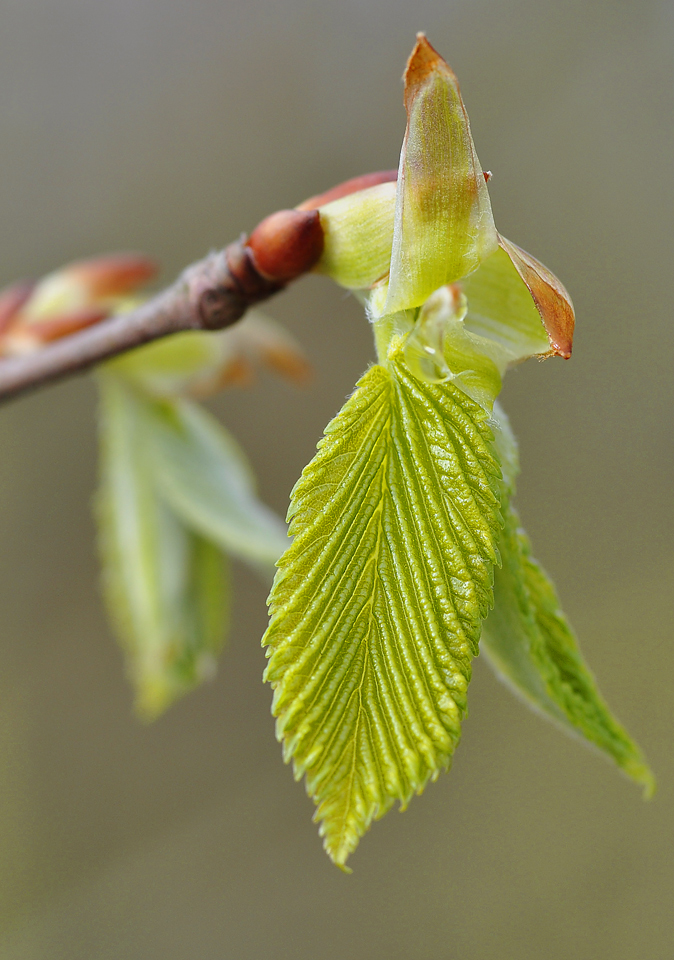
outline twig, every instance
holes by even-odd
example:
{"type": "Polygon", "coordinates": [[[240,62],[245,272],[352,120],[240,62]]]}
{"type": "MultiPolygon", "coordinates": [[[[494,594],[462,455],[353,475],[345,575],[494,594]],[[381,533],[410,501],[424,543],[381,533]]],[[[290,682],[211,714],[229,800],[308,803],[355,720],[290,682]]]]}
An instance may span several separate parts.
{"type": "Polygon", "coordinates": [[[103,361],[133,348],[177,332],[192,330],[214,330],[226,328],[242,318],[248,308],[282,290],[289,281],[308,271],[318,261],[323,245],[323,235],[318,213],[314,212],[282,211],[269,217],[258,226],[249,239],[243,237],[223,250],[212,254],[188,267],[174,284],[135,310],[106,319],[93,326],[41,347],[33,352],[0,360],[0,403],[16,398],[26,392],[87,370],[103,361]]]}

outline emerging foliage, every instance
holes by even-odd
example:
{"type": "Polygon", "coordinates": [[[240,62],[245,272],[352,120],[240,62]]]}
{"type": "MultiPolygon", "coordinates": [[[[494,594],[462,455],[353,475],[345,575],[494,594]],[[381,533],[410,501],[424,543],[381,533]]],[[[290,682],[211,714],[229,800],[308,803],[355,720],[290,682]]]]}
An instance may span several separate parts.
{"type": "MultiPolygon", "coordinates": [[[[313,797],[327,853],[342,868],[372,821],[398,801],[402,808],[451,762],[466,711],[471,662],[481,644],[496,671],[530,706],[601,750],[650,794],[655,781],[640,751],[603,701],[549,580],[535,559],[511,502],[518,468],[517,448],[504,414],[494,404],[508,367],[528,357],[570,356],[575,318],[570,296],[544,264],[498,233],[456,76],[421,34],[404,74],[407,123],[398,170],[360,176],[265,220],[225,258],[237,312],[312,268],[357,293],[372,324],[378,360],[328,427],[315,455],[292,492],[289,516],[294,540],[280,560],[270,598],[266,678],[274,689],[273,709],[284,754],[313,797]]],[[[213,671],[228,619],[228,555],[243,559],[266,577],[288,543],[286,525],[257,499],[251,469],[234,439],[195,400],[231,384],[248,382],[259,362],[298,382],[306,380],[309,366],[294,342],[277,324],[254,312],[235,328],[219,333],[184,333],[139,349],[106,364],[99,375],[101,467],[97,507],[106,599],[124,647],[141,715],[152,718],[213,671]]],[[[119,254],[70,265],[34,284],[22,282],[0,292],[0,355],[29,353],[126,308],[155,267],[143,256],[119,254]]]]}
{"type": "Polygon", "coordinates": [[[150,719],[215,671],[215,657],[225,637],[228,591],[227,554],[243,559],[268,581],[276,561],[287,545],[287,525],[255,497],[253,472],[238,444],[212,415],[181,393],[202,391],[231,379],[250,379],[253,362],[262,359],[296,376],[304,373],[303,360],[281,328],[257,314],[229,334],[188,333],[140,349],[107,365],[99,377],[100,391],[101,482],[98,509],[105,593],[111,618],[126,649],[130,675],[136,688],[138,712],[150,719]]]}
{"type": "Polygon", "coordinates": [[[606,753],[629,776],[643,785],[646,796],[654,791],[654,779],[640,751],[610,711],[599,692],[592,674],[581,656],[576,638],[561,609],[555,589],[544,571],[532,555],[530,542],[519,524],[519,517],[508,500],[513,493],[517,456],[515,443],[503,413],[499,411],[500,427],[497,438],[503,461],[509,465],[506,471],[508,482],[504,507],[505,525],[499,543],[503,566],[495,572],[494,589],[495,605],[484,625],[481,646],[497,672],[528,705],[570,732],[582,737],[606,753]]]}
{"type": "Polygon", "coordinates": [[[145,404],[148,424],[147,441],[159,492],[169,505],[194,529],[218,544],[221,548],[253,564],[272,566],[287,546],[287,529],[282,520],[255,497],[253,472],[241,449],[219,422],[198,405],[188,400],[179,398],[173,401],[156,401],[145,404]]]}
{"type": "Polygon", "coordinates": [[[490,448],[491,436],[484,411],[453,384],[422,386],[399,361],[369,369],[345,407],[327,428],[318,453],[293,491],[290,514],[293,545],[283,557],[270,599],[271,623],[265,638],[271,657],[266,676],[275,689],[274,712],[278,717],[277,731],[298,778],[306,773],[308,791],[315,801],[327,852],[341,866],[373,818],[381,816],[397,798],[403,806],[448,764],[459,738],[472,657],[477,653],[481,622],[489,608],[499,522],[498,467],[490,448]]]}
{"type": "Polygon", "coordinates": [[[568,292],[548,269],[495,231],[487,189],[455,75],[421,35],[405,72],[406,129],[395,192],[389,174],[372,175],[361,190],[330,190],[319,208],[326,242],[316,269],[359,291],[372,324],[379,363],[367,372],[318,445],[318,452],[293,491],[289,516],[295,540],[281,560],[270,598],[266,679],[273,685],[277,734],[298,778],[305,776],[328,854],[341,868],[371,822],[398,800],[403,807],[450,763],[465,712],[471,657],[477,654],[483,620],[487,622],[483,643],[493,664],[531,704],[606,752],[649,791],[653,780],[639,752],[600,697],[548,580],[532,556],[511,504],[517,451],[506,435],[507,423],[492,408],[508,366],[530,356],[570,356],[574,316],[568,292]]]}
{"type": "Polygon", "coordinates": [[[188,527],[160,494],[147,442],[149,434],[143,398],[116,377],[101,377],[101,481],[97,504],[104,589],[109,611],[127,651],[130,675],[136,687],[138,712],[149,718],[163,711],[168,704],[214,672],[216,655],[224,640],[228,603],[228,588],[224,557],[214,543],[188,527]]]}

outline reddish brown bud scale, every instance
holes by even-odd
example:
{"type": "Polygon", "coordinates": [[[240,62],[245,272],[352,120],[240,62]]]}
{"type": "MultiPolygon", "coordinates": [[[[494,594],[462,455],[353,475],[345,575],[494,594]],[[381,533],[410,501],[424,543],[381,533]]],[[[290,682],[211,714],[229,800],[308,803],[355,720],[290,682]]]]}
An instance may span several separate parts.
{"type": "Polygon", "coordinates": [[[279,211],[266,218],[255,228],[246,244],[253,256],[255,266],[262,276],[269,280],[284,283],[295,279],[307,272],[318,262],[324,247],[324,236],[318,211],[313,209],[308,211],[288,210],[279,211]]]}
{"type": "Polygon", "coordinates": [[[15,320],[19,316],[21,309],[30,297],[35,286],[35,281],[18,281],[0,292],[0,335],[10,327],[15,320]]]}
{"type": "Polygon", "coordinates": [[[321,194],[312,197],[304,201],[295,208],[300,211],[312,210],[348,195],[383,183],[397,180],[398,170],[386,170],[357,176],[339,184],[321,194]]]}
{"type": "Polygon", "coordinates": [[[20,325],[10,333],[8,339],[13,341],[24,340],[28,342],[35,342],[36,346],[56,340],[96,324],[109,316],[110,312],[108,308],[92,306],[62,314],[24,325],[20,325]]]}
{"type": "Polygon", "coordinates": [[[74,263],[66,267],[63,272],[76,279],[84,285],[92,297],[106,297],[123,295],[133,291],[154,277],[157,272],[156,262],[141,254],[135,253],[119,253],[94,258],[74,263]]]}
{"type": "Polygon", "coordinates": [[[567,359],[571,357],[575,320],[574,309],[570,296],[559,279],[539,261],[514,243],[499,235],[499,245],[506,251],[519,275],[526,285],[539,312],[549,340],[551,350],[549,355],[557,355],[567,359]]]}

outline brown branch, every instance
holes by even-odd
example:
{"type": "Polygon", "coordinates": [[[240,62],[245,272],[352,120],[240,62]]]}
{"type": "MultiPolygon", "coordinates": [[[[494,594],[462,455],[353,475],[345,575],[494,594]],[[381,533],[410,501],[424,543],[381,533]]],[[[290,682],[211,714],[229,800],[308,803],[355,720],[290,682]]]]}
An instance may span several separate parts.
{"type": "Polygon", "coordinates": [[[282,211],[269,217],[258,226],[249,239],[242,238],[221,251],[212,254],[188,267],[175,283],[133,311],[108,318],[91,327],[62,338],[24,355],[0,359],[0,403],[13,399],[29,391],[87,370],[101,362],[129,350],[173,333],[190,330],[213,330],[224,329],[239,320],[250,306],[270,297],[284,288],[286,283],[306,272],[317,262],[323,248],[323,235],[317,210],[308,212],[282,211]]]}

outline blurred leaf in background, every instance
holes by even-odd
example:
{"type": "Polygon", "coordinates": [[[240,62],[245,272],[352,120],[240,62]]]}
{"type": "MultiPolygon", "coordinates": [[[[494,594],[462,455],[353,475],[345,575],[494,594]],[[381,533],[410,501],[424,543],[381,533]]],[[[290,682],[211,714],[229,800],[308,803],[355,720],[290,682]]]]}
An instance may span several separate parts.
{"type": "Polygon", "coordinates": [[[214,672],[215,658],[224,640],[228,610],[228,579],[224,554],[213,542],[188,527],[160,494],[151,444],[152,423],[143,406],[148,402],[118,377],[100,375],[100,402],[101,478],[96,511],[98,522],[105,597],[111,621],[123,642],[129,662],[129,673],[137,692],[137,710],[148,719],[163,711],[172,701],[214,672]]]}
{"type": "Polygon", "coordinates": [[[287,546],[287,525],[257,498],[252,469],[239,445],[213,416],[185,394],[207,395],[229,384],[251,382],[256,364],[263,363],[299,383],[308,377],[308,364],[294,340],[281,327],[259,313],[253,313],[234,329],[216,333],[188,332],[140,348],[107,364],[99,376],[101,395],[100,414],[101,470],[97,514],[99,523],[104,586],[109,613],[126,650],[139,713],[150,719],[215,671],[215,657],[225,639],[229,585],[225,558],[230,555],[246,562],[269,582],[276,562],[287,546]]]}
{"type": "MultiPolygon", "coordinates": [[[[295,341],[278,324],[258,312],[253,312],[233,329],[213,333],[187,332],[141,347],[105,364],[99,373],[100,488],[96,505],[105,599],[111,621],[125,648],[139,714],[151,719],[213,672],[227,630],[229,585],[227,556],[245,559],[265,580],[271,581],[275,562],[287,546],[287,525],[257,498],[252,469],[240,447],[222,425],[189,396],[206,397],[227,386],[250,384],[260,363],[299,384],[309,377],[308,363],[295,341]]],[[[44,345],[134,306],[137,288],[154,276],[154,264],[140,254],[115,254],[69,264],[35,283],[18,282],[0,293],[0,354],[17,355],[38,351],[44,345]]]]}

